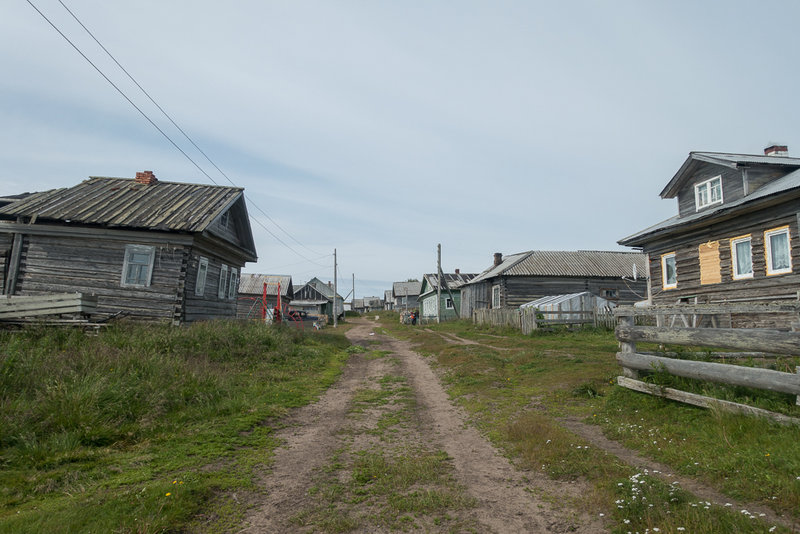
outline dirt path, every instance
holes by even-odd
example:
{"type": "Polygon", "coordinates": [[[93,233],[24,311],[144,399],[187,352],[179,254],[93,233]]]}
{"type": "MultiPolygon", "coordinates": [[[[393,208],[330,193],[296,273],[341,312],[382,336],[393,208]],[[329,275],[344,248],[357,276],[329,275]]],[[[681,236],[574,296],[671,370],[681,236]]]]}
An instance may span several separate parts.
{"type": "Polygon", "coordinates": [[[272,470],[264,475],[265,501],[248,516],[242,533],[343,531],[362,532],[418,531],[423,532],[567,532],[590,533],[606,531],[601,520],[555,502],[576,502],[583,489],[580,485],[556,482],[538,473],[516,470],[477,430],[467,424],[466,414],[453,405],[427,362],[405,342],[371,333],[375,323],[359,320],[347,334],[352,343],[369,348],[369,352],[353,355],[341,379],[317,403],[295,411],[286,428],[276,433],[285,444],[276,451],[272,470]]]}

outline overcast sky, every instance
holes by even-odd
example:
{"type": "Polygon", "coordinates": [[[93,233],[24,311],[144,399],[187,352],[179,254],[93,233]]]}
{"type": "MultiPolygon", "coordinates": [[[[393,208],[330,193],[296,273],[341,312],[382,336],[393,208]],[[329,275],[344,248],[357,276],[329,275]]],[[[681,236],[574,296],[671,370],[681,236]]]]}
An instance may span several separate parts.
{"type": "MultiPolygon", "coordinates": [[[[480,272],[491,264],[493,252],[508,254],[528,250],[621,250],[615,241],[676,214],[676,203],[657,196],[692,150],[759,154],[772,142],[788,144],[790,155],[800,155],[800,42],[798,2],[596,1],[272,1],[140,0],[133,2],[62,0],[82,22],[236,185],[245,187],[259,258],[244,271],[292,275],[296,286],[315,276],[332,279],[333,249],[337,248],[344,296],[355,272],[357,297],[381,294],[395,282],[435,271],[437,242],[442,244],[444,271],[480,272]]],[[[6,0],[0,12],[0,195],[75,185],[90,176],[134,177],[136,171],[152,170],[160,180],[210,184],[209,179],[154,128],[24,0],[6,0]]],[[[56,0],[30,0],[218,184],[231,185],[160,113],[56,0]]]]}

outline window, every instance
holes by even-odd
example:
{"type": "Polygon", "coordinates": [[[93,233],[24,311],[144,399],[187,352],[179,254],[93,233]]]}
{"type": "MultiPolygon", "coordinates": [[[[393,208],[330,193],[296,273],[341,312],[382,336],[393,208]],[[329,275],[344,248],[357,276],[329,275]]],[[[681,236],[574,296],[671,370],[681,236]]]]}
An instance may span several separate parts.
{"type": "Polygon", "coordinates": [[[222,263],[221,267],[219,283],[218,288],[218,298],[222,299],[226,298],[227,291],[228,273],[228,266],[222,263]]]}
{"type": "Polygon", "coordinates": [[[696,210],[699,210],[708,206],[721,203],[723,201],[722,194],[721,176],[718,176],[695,185],[696,210]]]}
{"type": "Polygon", "coordinates": [[[790,236],[788,226],[765,231],[765,242],[767,269],[767,276],[788,273],[792,271],[791,259],[790,236]]]}
{"type": "Polygon", "coordinates": [[[151,281],[155,252],[155,247],[151,246],[133,245],[127,245],[125,249],[125,255],[122,274],[121,285],[127,287],[149,287],[151,281]]]}
{"type": "Polygon", "coordinates": [[[454,306],[453,301],[451,298],[447,298],[446,301],[446,309],[454,309],[454,306]]]}
{"type": "Polygon", "coordinates": [[[237,294],[238,286],[238,272],[236,268],[231,268],[228,289],[228,293],[227,297],[230,299],[235,299],[237,294]]]}
{"type": "Polygon", "coordinates": [[[662,286],[664,290],[677,288],[676,254],[675,252],[673,252],[661,255],[662,279],[662,286]]]}
{"type": "Polygon", "coordinates": [[[618,289],[603,289],[601,290],[603,298],[608,299],[618,299],[618,289]]]}
{"type": "Polygon", "coordinates": [[[208,267],[208,259],[201,256],[198,262],[198,269],[196,281],[195,292],[195,296],[203,296],[204,292],[207,275],[208,267]]]}
{"type": "Polygon", "coordinates": [[[492,308],[499,308],[500,306],[500,286],[493,286],[492,291],[492,308]]]}
{"type": "Polygon", "coordinates": [[[732,269],[732,275],[734,280],[751,278],[753,277],[751,239],[749,235],[731,239],[732,269]]]}

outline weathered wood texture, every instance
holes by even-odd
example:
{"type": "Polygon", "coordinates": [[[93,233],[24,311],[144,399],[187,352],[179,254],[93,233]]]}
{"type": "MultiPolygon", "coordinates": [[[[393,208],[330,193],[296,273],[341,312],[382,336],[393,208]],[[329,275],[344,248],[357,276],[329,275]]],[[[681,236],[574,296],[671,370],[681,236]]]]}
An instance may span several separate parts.
{"type": "Polygon", "coordinates": [[[473,311],[479,309],[486,309],[491,307],[491,285],[485,281],[473,284],[467,284],[461,288],[461,317],[472,317],[473,311]]]}
{"type": "MultiPolygon", "coordinates": [[[[616,335],[621,344],[617,358],[627,378],[638,378],[640,372],[663,372],[687,378],[786,393],[796,395],[800,405],[800,374],[719,363],[674,358],[636,352],[636,343],[640,341],[652,343],[736,349],[747,351],[800,355],[800,332],[756,329],[708,328],[671,328],[633,325],[635,316],[657,313],[657,308],[635,308],[629,307],[616,310],[620,323],[616,330],[616,335]]],[[[745,305],[721,306],[706,305],[702,306],[678,306],[668,307],[669,311],[687,315],[688,310],[721,313],[741,312],[745,305]]],[[[788,308],[796,318],[798,305],[774,305],[761,305],[759,311],[764,315],[786,313],[788,308]]],[[[709,403],[718,401],[714,399],[706,399],[709,403]]]]}
{"type": "MultiPolygon", "coordinates": [[[[233,319],[236,315],[236,293],[233,298],[226,297],[220,298],[218,293],[223,264],[227,266],[226,276],[230,277],[231,268],[235,268],[240,274],[243,263],[232,264],[230,257],[226,260],[223,252],[212,248],[207,244],[203,246],[197,245],[193,247],[188,256],[185,279],[184,306],[183,321],[188,322],[216,319],[233,319]],[[202,295],[196,295],[197,279],[200,255],[207,258],[209,263],[202,295]]],[[[238,283],[234,289],[238,292],[238,283]]]]}
{"type": "Polygon", "coordinates": [[[756,329],[675,328],[644,326],[636,326],[630,327],[619,325],[616,330],[617,339],[627,341],[640,341],[654,343],[707,346],[742,350],[747,351],[767,351],[785,354],[800,355],[800,333],[774,330],[756,329]]]}
{"type": "Polygon", "coordinates": [[[743,179],[741,172],[735,169],[731,169],[708,163],[701,163],[691,180],[687,181],[678,193],[679,214],[682,217],[696,213],[695,195],[694,186],[697,184],[718,176],[722,175],[722,182],[723,198],[725,202],[729,202],[740,199],[744,196],[743,179]]]}
{"type": "Polygon", "coordinates": [[[0,297],[0,320],[78,313],[83,314],[90,314],[96,312],[98,297],[76,293],[63,293],[40,296],[10,296],[0,297]]]}
{"type": "Polygon", "coordinates": [[[667,388],[625,377],[619,376],[617,380],[618,385],[636,391],[704,408],[718,407],[723,410],[734,413],[738,413],[763,417],[770,419],[782,424],[800,425],[800,419],[795,418],[746,405],[707,397],[671,388],[667,388]]]}
{"type": "MultiPolygon", "coordinates": [[[[691,229],[661,238],[646,245],[644,249],[649,255],[649,266],[652,279],[652,297],[654,303],[675,303],[681,298],[713,303],[796,299],[800,284],[800,239],[797,214],[800,209],[800,200],[795,199],[775,206],[747,213],[705,226],[691,229]],[[764,231],[788,225],[789,229],[791,249],[792,273],[768,276],[766,270],[764,231]],[[750,234],[752,255],[753,278],[733,280],[730,239],[750,234]],[[719,283],[710,283],[715,279],[711,272],[705,270],[701,280],[700,249],[707,243],[717,244],[719,257],[719,283]],[[662,289],[661,254],[675,251],[676,256],[677,289],[662,289]]],[[[734,325],[745,327],[768,327],[768,320],[780,320],[780,317],[763,317],[752,314],[748,317],[734,317],[734,325]]]]}
{"type": "Polygon", "coordinates": [[[523,334],[527,335],[539,328],[558,325],[585,325],[613,327],[615,320],[613,314],[596,310],[592,311],[549,311],[539,312],[536,308],[529,307],[527,308],[511,308],[481,309],[473,310],[472,321],[478,325],[487,325],[499,327],[510,327],[521,330],[523,334]]]}
{"type": "Polygon", "coordinates": [[[13,238],[13,234],[0,233],[0,292],[3,292],[6,285],[6,279],[10,261],[11,259],[11,252],[13,238]]]}
{"type": "Polygon", "coordinates": [[[800,394],[800,375],[781,372],[769,369],[755,368],[719,363],[677,359],[636,353],[627,353],[619,352],[616,359],[621,366],[638,371],[663,371],[675,376],[706,381],[780,392],[796,395],[800,394]]]}

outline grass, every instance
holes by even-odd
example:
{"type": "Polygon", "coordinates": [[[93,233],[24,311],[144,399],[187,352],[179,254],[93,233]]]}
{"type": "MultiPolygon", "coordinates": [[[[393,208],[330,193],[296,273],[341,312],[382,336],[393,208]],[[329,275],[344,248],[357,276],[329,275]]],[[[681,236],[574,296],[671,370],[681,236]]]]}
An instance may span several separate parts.
{"type": "MultiPolygon", "coordinates": [[[[754,418],[704,410],[629,391],[613,384],[621,370],[614,359],[618,347],[612,332],[598,330],[538,332],[526,337],[515,331],[480,328],[464,321],[416,328],[381,320],[383,327],[393,335],[414,342],[418,350],[433,357],[451,397],[468,411],[475,425],[505,452],[526,466],[560,480],[581,480],[592,489],[575,504],[611,520],[614,533],[659,528],[659,532],[764,532],[772,526],[745,512],[728,507],[707,505],[646,473],[640,473],[565,429],[560,420],[571,418],[601,426],[607,436],[737,499],[762,504],[797,521],[800,517],[800,445],[795,428],[776,425],[754,418]],[[480,344],[459,346],[448,344],[438,333],[453,334],[480,344]],[[641,493],[634,499],[632,479],[641,493]]],[[[794,399],[765,392],[736,390],[723,393],[739,401],[780,407],[786,412],[795,413],[794,399]]],[[[778,525],[773,532],[786,531],[778,525]]]]}
{"type": "Polygon", "coordinates": [[[18,332],[0,332],[0,512],[0,532],[154,532],[186,530],[228,531],[242,519],[248,502],[257,492],[253,477],[257,469],[269,461],[269,451],[273,449],[272,428],[290,408],[306,404],[335,379],[347,357],[347,343],[341,333],[318,332],[306,335],[292,329],[266,328],[262,325],[220,321],[183,328],[118,325],[92,338],[76,330],[33,328],[18,332]]]}

